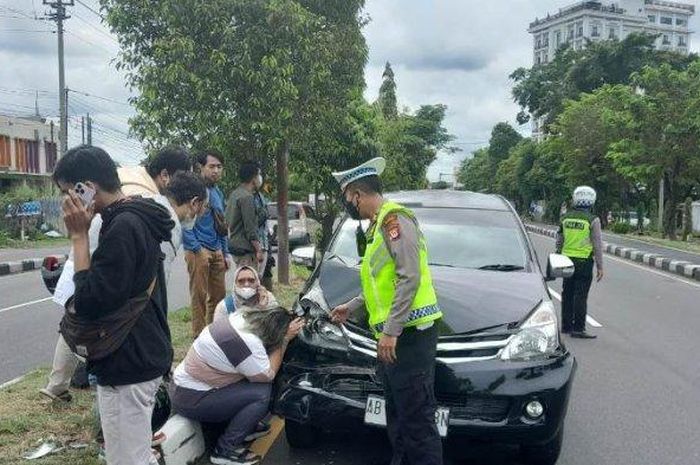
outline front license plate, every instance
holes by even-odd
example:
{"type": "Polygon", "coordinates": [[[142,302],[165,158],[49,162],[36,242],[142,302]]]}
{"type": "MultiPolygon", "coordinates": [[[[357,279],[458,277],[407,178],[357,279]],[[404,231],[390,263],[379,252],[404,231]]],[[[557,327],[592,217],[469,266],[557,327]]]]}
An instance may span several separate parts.
{"type": "MultiPolygon", "coordinates": [[[[371,425],[386,427],[387,422],[386,417],[386,403],[384,398],[375,395],[371,395],[367,398],[364,423],[371,425]]],[[[449,408],[442,407],[438,407],[436,411],[435,418],[436,423],[440,437],[446,437],[448,432],[449,418],[449,408]]]]}

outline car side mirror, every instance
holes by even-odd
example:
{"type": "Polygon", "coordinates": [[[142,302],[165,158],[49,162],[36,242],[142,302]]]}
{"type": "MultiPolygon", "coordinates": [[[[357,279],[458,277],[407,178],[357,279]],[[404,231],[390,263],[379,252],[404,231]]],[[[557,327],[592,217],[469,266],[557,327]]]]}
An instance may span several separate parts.
{"type": "Polygon", "coordinates": [[[303,266],[311,270],[315,269],[317,261],[316,247],[312,245],[313,246],[301,247],[296,249],[291,253],[292,259],[292,263],[303,266]]]}
{"type": "Polygon", "coordinates": [[[571,259],[566,256],[559,254],[553,254],[555,253],[549,255],[545,280],[550,281],[560,278],[570,278],[574,273],[574,264],[571,259]]]}

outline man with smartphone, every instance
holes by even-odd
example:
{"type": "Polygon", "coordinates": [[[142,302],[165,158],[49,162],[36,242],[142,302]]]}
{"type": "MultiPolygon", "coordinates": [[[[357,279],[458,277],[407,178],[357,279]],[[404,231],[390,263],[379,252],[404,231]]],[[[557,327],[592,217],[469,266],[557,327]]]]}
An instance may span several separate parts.
{"type": "MultiPolygon", "coordinates": [[[[68,151],[58,162],[52,177],[64,195],[62,209],[74,252],[75,286],[71,307],[80,321],[94,321],[109,317],[128,318],[132,326],[122,343],[98,359],[88,357],[88,372],[96,376],[98,403],[108,465],[147,465],[152,461],[151,440],[151,419],[156,393],[163,375],[169,372],[172,361],[172,349],[166,316],[167,300],[160,243],[169,241],[173,223],[167,210],[151,199],[129,198],[122,193],[115,163],[103,149],[89,146],[79,146],[68,151]],[[95,213],[101,214],[100,243],[91,254],[88,231],[95,213]],[[145,293],[150,294],[139,314],[128,314],[131,301],[145,293]]],[[[107,335],[117,331],[116,327],[104,327],[107,335]]]]}
{"type": "MultiPolygon", "coordinates": [[[[167,192],[168,187],[177,173],[191,171],[192,166],[189,154],[183,147],[170,145],[164,148],[151,158],[147,166],[122,167],[117,170],[122,193],[126,196],[139,196],[153,199],[167,209],[174,223],[170,241],[161,244],[161,249],[165,257],[164,266],[166,283],[169,278],[171,266],[181,245],[181,228],[185,227],[181,220],[192,224],[206,200],[206,192],[202,181],[199,181],[193,192],[201,192],[187,201],[196,203],[198,210],[193,214],[182,210],[167,192]]],[[[69,389],[70,382],[77,365],[77,360],[64,341],[63,337],[59,334],[54,354],[52,369],[46,387],[40,390],[40,393],[54,400],[71,401],[69,389]]],[[[74,290],[73,278],[74,274],[74,252],[72,248],[56,287],[53,299],[60,307],[65,307],[66,302],[73,296],[74,290]]],[[[89,241],[91,254],[97,248],[102,221],[101,217],[98,213],[93,218],[89,232],[89,241]]],[[[75,191],[86,205],[90,204],[95,193],[91,188],[80,182],[79,191],[75,191]]]]}

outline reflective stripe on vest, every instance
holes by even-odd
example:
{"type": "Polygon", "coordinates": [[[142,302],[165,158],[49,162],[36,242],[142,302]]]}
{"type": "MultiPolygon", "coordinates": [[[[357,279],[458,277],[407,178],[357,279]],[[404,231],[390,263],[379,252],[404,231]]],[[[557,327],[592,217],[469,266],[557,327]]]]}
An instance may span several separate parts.
{"type": "MultiPolygon", "coordinates": [[[[392,202],[385,202],[378,213],[376,221],[368,233],[368,241],[360,272],[365,305],[369,314],[369,323],[377,338],[382,331],[385,323],[389,316],[395,295],[395,287],[397,279],[394,261],[384,240],[384,236],[381,229],[385,217],[390,213],[399,213],[404,214],[415,221],[415,217],[411,211],[400,205],[392,202]]],[[[407,321],[404,326],[409,327],[422,325],[437,320],[442,316],[437,301],[428,264],[427,249],[424,238],[419,230],[419,254],[420,282],[415,296],[411,306],[411,312],[407,321]]]]}
{"type": "Polygon", "coordinates": [[[562,255],[575,258],[590,258],[593,252],[593,246],[591,240],[591,226],[594,216],[586,212],[573,211],[564,215],[561,222],[563,237],[562,255]]]}

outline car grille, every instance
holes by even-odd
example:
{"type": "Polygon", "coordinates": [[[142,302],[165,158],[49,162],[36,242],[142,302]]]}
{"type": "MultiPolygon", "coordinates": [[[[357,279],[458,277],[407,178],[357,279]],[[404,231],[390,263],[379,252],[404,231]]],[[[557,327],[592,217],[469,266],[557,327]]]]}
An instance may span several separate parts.
{"type": "MultiPolygon", "coordinates": [[[[495,397],[481,397],[456,394],[437,394],[437,402],[439,406],[450,408],[450,418],[462,420],[477,420],[496,423],[506,420],[510,407],[510,399],[495,397]]],[[[330,381],[325,388],[328,392],[359,402],[364,403],[369,395],[383,396],[383,386],[368,377],[364,379],[350,379],[346,378],[330,381]]]]}
{"type": "MultiPolygon", "coordinates": [[[[497,358],[512,336],[512,332],[507,331],[499,333],[485,333],[469,335],[456,335],[440,337],[437,346],[437,360],[446,364],[470,362],[488,360],[497,358]]],[[[376,341],[364,334],[356,327],[347,324],[342,327],[351,349],[376,358],[376,341]]]]}

